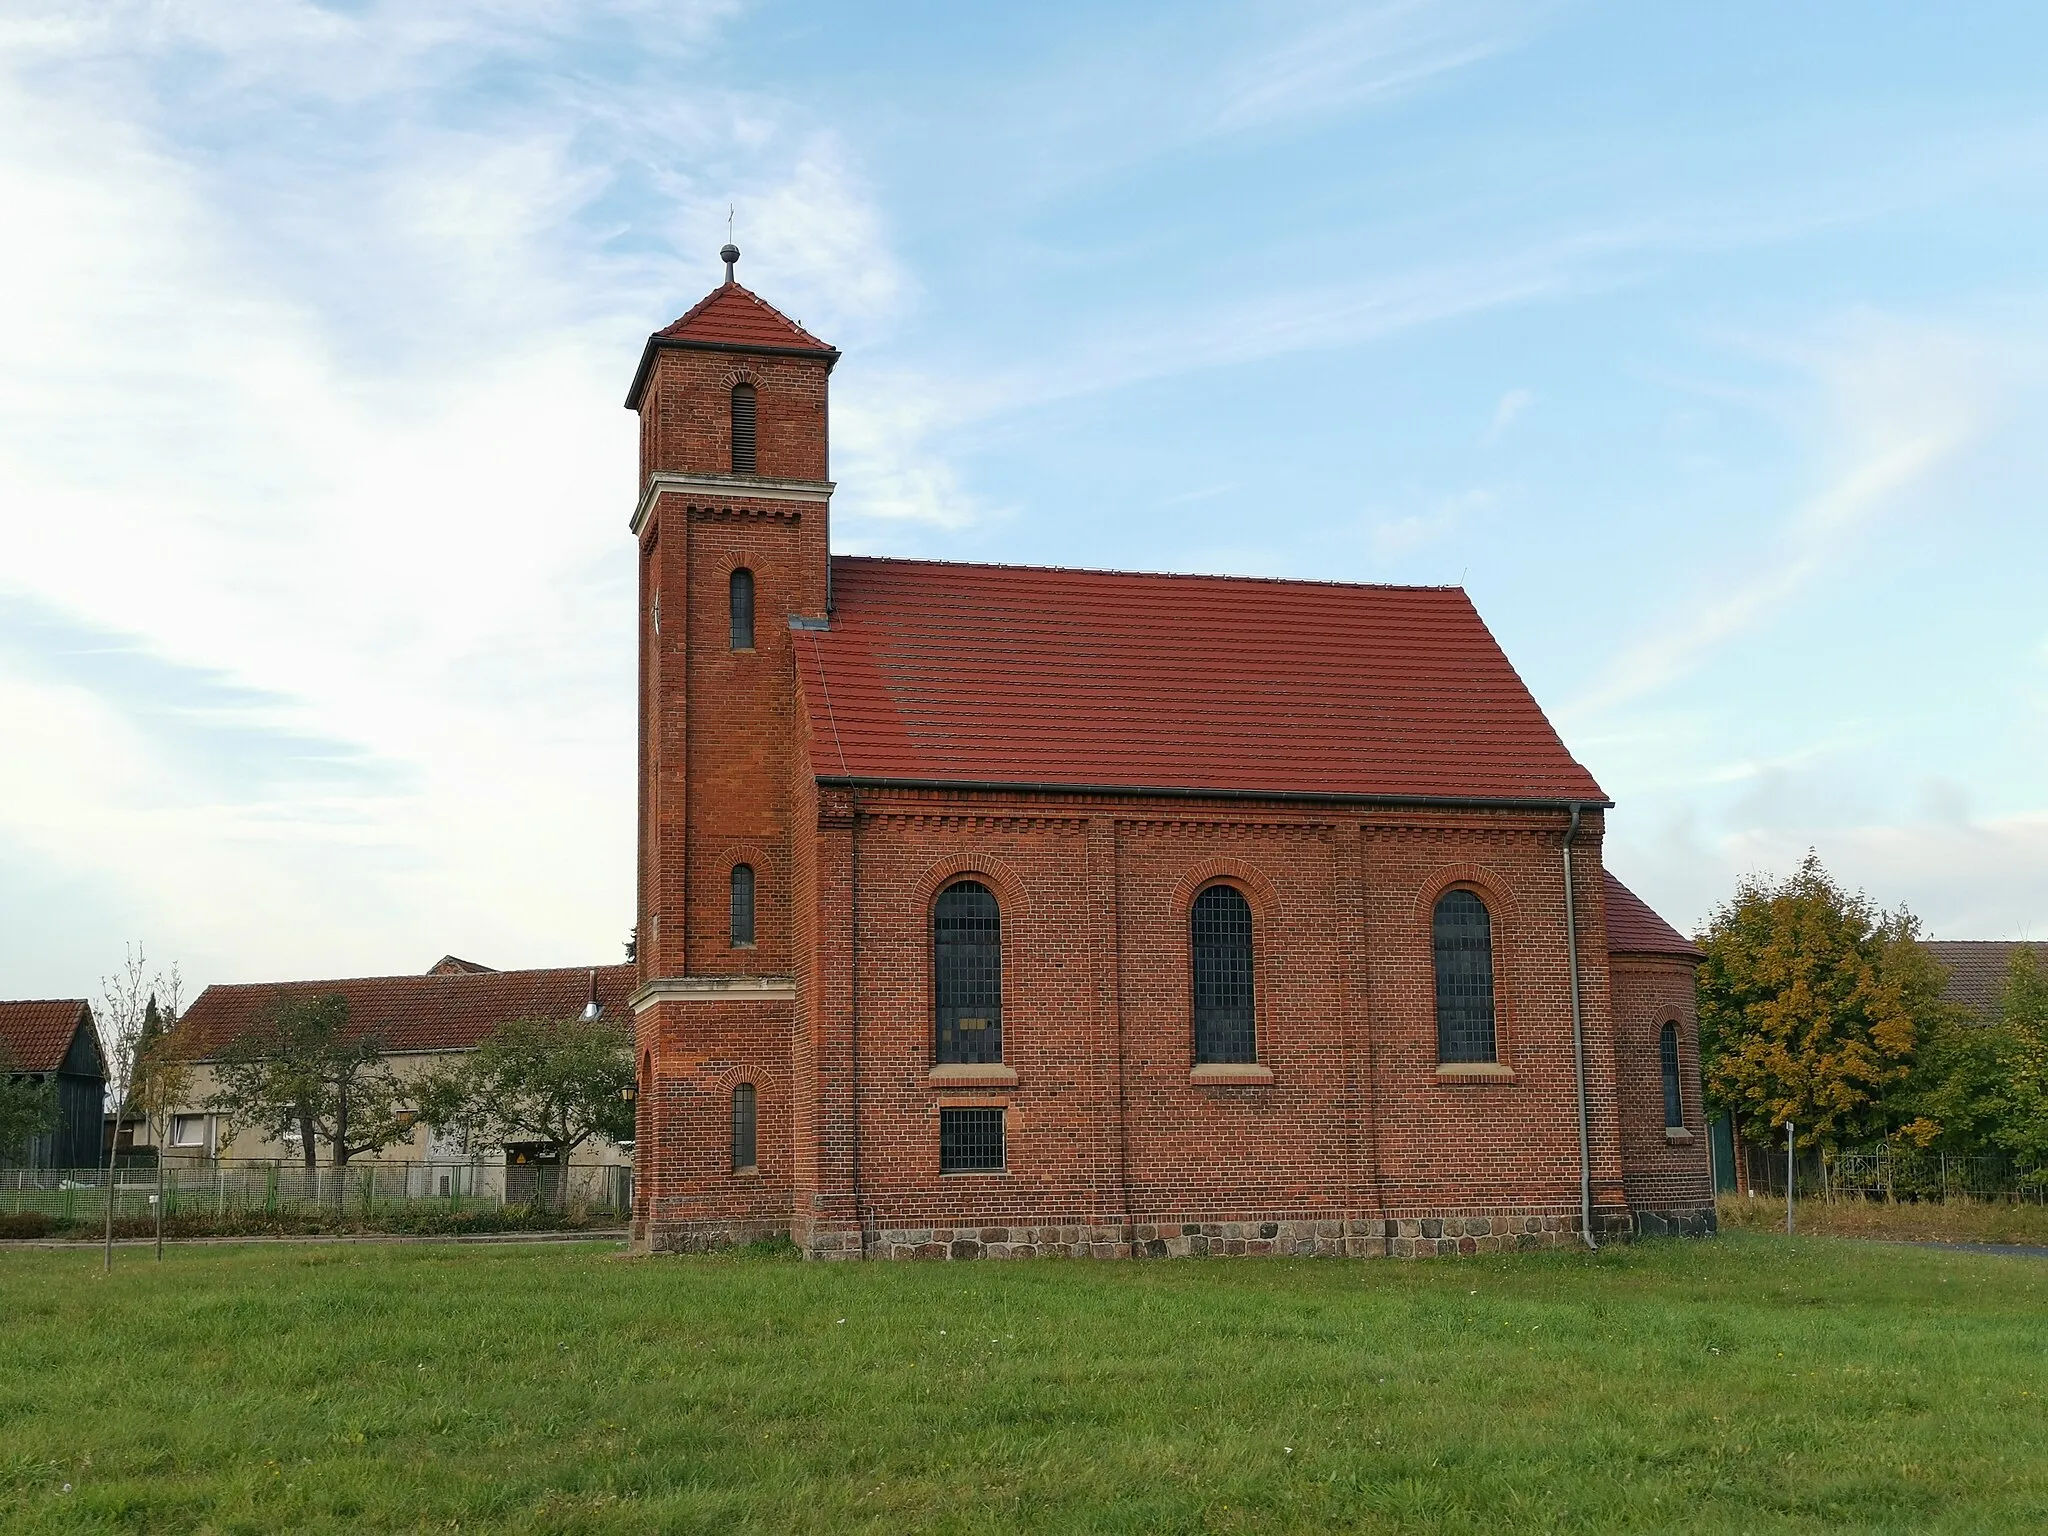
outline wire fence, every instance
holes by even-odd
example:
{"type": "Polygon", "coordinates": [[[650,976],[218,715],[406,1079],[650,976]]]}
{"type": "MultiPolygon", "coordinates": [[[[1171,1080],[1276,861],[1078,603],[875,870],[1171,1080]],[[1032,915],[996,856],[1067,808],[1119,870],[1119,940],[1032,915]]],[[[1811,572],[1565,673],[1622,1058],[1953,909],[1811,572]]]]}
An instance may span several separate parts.
{"type": "MultiPolygon", "coordinates": [[[[620,1166],[569,1166],[542,1164],[387,1162],[335,1166],[244,1160],[166,1162],[161,1191],[165,1217],[338,1215],[372,1221],[399,1215],[527,1208],[627,1214],[632,1209],[632,1168],[620,1166]]],[[[156,1168],[130,1167],[104,1168],[22,1168],[0,1169],[0,1214],[39,1213],[63,1223],[105,1219],[110,1190],[116,1219],[151,1217],[160,1193],[156,1168]]]]}

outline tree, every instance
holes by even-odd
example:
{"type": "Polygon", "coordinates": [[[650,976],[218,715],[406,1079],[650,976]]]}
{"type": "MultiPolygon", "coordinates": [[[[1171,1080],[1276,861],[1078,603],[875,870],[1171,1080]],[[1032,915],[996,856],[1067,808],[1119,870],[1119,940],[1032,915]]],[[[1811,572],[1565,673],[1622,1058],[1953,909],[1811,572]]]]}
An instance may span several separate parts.
{"type": "Polygon", "coordinates": [[[1990,1139],[2008,1151],[2036,1183],[2048,1175],[2048,969],[2044,969],[2033,945],[2014,949],[1994,1036],[2002,1080],[1998,1092],[1998,1111],[1990,1139]]]}
{"type": "Polygon", "coordinates": [[[25,1151],[30,1140],[55,1128],[58,1112],[54,1085],[40,1078],[13,1074],[14,1061],[4,1043],[0,1043],[0,1162],[25,1151]]]}
{"type": "Polygon", "coordinates": [[[1831,880],[1811,850],[1797,873],[1777,884],[1764,877],[1745,877],[1732,900],[1716,910],[1700,943],[1706,954],[1698,982],[1704,1074],[1709,1095],[1738,1114],[1752,1140],[1768,1141],[1771,1129],[1792,1120],[1801,1146],[1830,1146],[1887,1133],[1886,1094],[1907,1079],[1923,1029],[1941,1019],[1942,969],[1917,941],[1918,923],[1906,910],[1882,913],[1861,894],[1850,895],[1831,880]]]}
{"type": "Polygon", "coordinates": [[[283,996],[267,1019],[226,1046],[215,1061],[216,1089],[209,1106],[228,1119],[233,1129],[252,1128],[279,1140],[299,1136],[307,1169],[316,1167],[318,1142],[327,1142],[332,1165],[344,1168],[354,1156],[376,1152],[411,1133],[411,1118],[402,1111],[403,1089],[386,1064],[381,1041],[372,1034],[350,1035],[348,1001],[340,994],[283,996]]]}
{"type": "Polygon", "coordinates": [[[191,1072],[180,1051],[181,1042],[171,1035],[180,1013],[179,980],[174,967],[162,1009],[154,992],[150,995],[136,1049],[130,1100],[149,1127],[152,1144],[157,1148],[157,1196],[155,1208],[156,1259],[162,1262],[165,1203],[165,1162],[162,1149],[169,1144],[172,1117],[188,1097],[191,1072]]]}
{"type": "Polygon", "coordinates": [[[500,1025],[459,1066],[428,1076],[417,1085],[422,1117],[439,1132],[459,1128],[485,1146],[534,1141],[554,1149],[565,1189],[570,1154],[593,1135],[620,1142],[634,1135],[634,1106],[624,1095],[634,1082],[630,1034],[610,1021],[599,1018],[553,1019],[531,1016],[500,1025]]]}
{"type": "Polygon", "coordinates": [[[120,1126],[130,1110],[138,1051],[155,995],[162,993],[175,998],[182,987],[175,962],[168,974],[149,975],[143,947],[138,943],[125,949],[124,967],[117,975],[103,978],[103,1000],[96,1019],[105,1060],[106,1101],[114,1115],[114,1134],[107,1138],[105,1253],[104,1268],[111,1271],[115,1201],[114,1170],[120,1126]]]}

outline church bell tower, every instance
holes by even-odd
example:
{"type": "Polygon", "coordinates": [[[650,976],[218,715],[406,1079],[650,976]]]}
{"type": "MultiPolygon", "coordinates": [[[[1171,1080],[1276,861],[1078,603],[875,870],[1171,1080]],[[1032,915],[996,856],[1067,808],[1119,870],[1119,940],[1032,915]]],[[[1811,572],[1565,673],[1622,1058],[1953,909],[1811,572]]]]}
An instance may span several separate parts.
{"type": "Polygon", "coordinates": [[[648,1082],[662,1053],[689,1055],[722,1049],[704,1030],[716,1014],[690,1004],[705,998],[782,1002],[792,996],[790,798],[797,728],[794,629],[826,626],[828,617],[828,380],[839,354],[736,281],[737,247],[725,246],[725,281],[676,322],[649,337],[625,403],[640,418],[639,494],[631,525],[639,547],[639,803],[636,1015],[642,1076],[641,1159],[672,1154],[650,1143],[648,1082]]]}

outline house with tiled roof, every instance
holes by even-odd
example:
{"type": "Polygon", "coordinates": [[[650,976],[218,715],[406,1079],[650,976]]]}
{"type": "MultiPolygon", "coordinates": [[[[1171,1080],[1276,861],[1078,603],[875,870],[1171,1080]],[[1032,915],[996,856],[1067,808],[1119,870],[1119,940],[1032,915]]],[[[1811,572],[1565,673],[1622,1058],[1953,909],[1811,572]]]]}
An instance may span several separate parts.
{"type": "Polygon", "coordinates": [[[1603,868],[1608,796],[1569,750],[1462,589],[846,558],[829,551],[828,381],[840,354],[738,283],[730,246],[724,285],[646,341],[625,402],[639,417],[639,815],[636,1244],[678,1250],[785,1232],[813,1257],[1475,1252],[1713,1225],[1701,1111],[1692,945],[1603,868]]]}
{"type": "Polygon", "coordinates": [[[101,1161],[106,1063],[90,1005],[81,999],[0,1001],[0,1076],[50,1085],[56,1101],[57,1124],[16,1149],[0,1147],[0,1161],[36,1168],[90,1168],[101,1161]]]}
{"type": "MultiPolygon", "coordinates": [[[[159,1150],[166,1159],[298,1159],[303,1149],[269,1139],[263,1128],[236,1124],[210,1106],[217,1086],[211,1066],[231,1044],[267,1026],[284,1002],[339,996],[348,1004],[347,1037],[375,1039],[401,1081],[451,1065],[502,1024],[524,1018],[566,1019],[587,1015],[625,1019],[636,978],[632,965],[500,971],[448,955],[423,974],[210,985],[186,1009],[172,1030],[179,1056],[193,1066],[184,1104],[168,1118],[167,1144],[159,1150]]],[[[407,1139],[359,1161],[412,1162],[462,1161],[468,1154],[439,1140],[421,1123],[407,1139]]],[[[577,1150],[576,1163],[621,1164],[631,1161],[628,1150],[594,1138],[577,1150]]],[[[538,1155],[537,1148],[513,1147],[506,1154],[517,1163],[538,1155]]],[[[136,1130],[137,1148],[151,1144],[147,1126],[136,1130]]]]}
{"type": "Polygon", "coordinates": [[[1981,1024],[1997,1021],[2011,975],[2012,960],[2019,950],[2035,948],[2037,964],[2048,963],[2048,946],[2036,947],[2022,941],[1928,940],[1923,945],[1947,973],[1942,1000],[1958,1007],[1981,1024]]]}

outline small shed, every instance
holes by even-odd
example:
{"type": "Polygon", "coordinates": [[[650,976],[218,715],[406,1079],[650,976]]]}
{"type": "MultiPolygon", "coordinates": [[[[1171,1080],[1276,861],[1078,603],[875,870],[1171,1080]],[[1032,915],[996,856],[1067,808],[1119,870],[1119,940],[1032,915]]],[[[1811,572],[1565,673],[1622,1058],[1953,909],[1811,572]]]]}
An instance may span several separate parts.
{"type": "Polygon", "coordinates": [[[0,1071],[11,1077],[53,1082],[56,1092],[58,1119],[53,1131],[31,1139],[25,1150],[14,1154],[33,1167],[95,1167],[101,1162],[106,1065],[91,1009],[85,999],[0,1001],[0,1071]]]}

